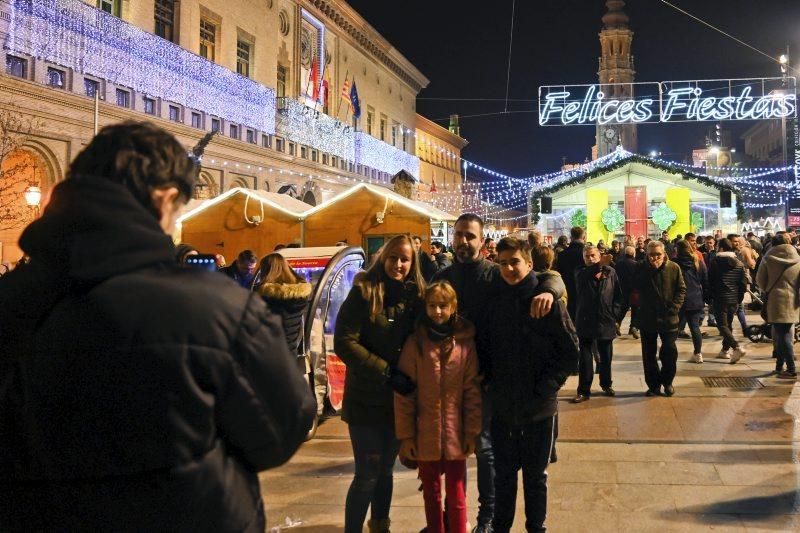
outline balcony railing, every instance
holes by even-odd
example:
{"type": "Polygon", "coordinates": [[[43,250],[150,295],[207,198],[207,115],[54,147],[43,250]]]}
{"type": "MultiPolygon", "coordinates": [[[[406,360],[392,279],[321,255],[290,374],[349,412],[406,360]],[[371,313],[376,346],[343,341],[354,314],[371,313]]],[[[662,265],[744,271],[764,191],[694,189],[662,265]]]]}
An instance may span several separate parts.
{"type": "Polygon", "coordinates": [[[9,52],[24,54],[72,69],[76,72],[97,77],[147,95],[164,99],[269,133],[275,133],[275,91],[201,57],[79,0],[11,0],[12,10],[5,47],[9,52]]]}

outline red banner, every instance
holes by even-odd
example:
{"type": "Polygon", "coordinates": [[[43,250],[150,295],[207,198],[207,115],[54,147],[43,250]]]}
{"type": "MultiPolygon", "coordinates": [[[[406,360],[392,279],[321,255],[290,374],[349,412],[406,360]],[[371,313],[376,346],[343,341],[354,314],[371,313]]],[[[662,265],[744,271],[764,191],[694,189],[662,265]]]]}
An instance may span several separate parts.
{"type": "Polygon", "coordinates": [[[639,236],[648,237],[648,210],[646,186],[630,186],[625,188],[625,233],[632,236],[634,239],[639,236]]]}

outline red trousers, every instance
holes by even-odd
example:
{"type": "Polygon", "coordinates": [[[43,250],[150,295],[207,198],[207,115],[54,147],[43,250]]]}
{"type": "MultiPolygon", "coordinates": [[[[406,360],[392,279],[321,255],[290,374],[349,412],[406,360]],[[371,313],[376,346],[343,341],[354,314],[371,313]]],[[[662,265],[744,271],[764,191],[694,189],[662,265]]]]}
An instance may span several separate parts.
{"type": "Polygon", "coordinates": [[[466,460],[445,460],[436,461],[418,461],[419,473],[422,484],[428,533],[445,533],[441,491],[441,477],[444,473],[445,479],[447,516],[448,520],[448,533],[466,533],[467,512],[466,508],[465,493],[466,460]]]}

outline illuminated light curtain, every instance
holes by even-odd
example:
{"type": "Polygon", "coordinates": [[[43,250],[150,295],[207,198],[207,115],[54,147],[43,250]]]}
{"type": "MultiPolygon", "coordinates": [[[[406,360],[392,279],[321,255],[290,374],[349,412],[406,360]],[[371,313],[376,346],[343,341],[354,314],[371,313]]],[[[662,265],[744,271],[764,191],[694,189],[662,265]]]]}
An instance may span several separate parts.
{"type": "Polygon", "coordinates": [[[686,188],[669,188],[666,192],[666,205],[678,215],[673,225],[668,229],[670,238],[674,238],[678,235],[684,235],[691,231],[690,193],[690,190],[686,188]]]}
{"type": "Polygon", "coordinates": [[[625,188],[625,233],[634,237],[643,236],[648,237],[648,215],[647,194],[646,187],[642,186],[630,186],[625,188]]]}
{"type": "Polygon", "coordinates": [[[586,194],[587,226],[587,240],[596,245],[600,239],[604,240],[607,245],[609,242],[609,234],[602,221],[602,211],[608,207],[608,190],[604,189],[587,189],[586,194]]]}

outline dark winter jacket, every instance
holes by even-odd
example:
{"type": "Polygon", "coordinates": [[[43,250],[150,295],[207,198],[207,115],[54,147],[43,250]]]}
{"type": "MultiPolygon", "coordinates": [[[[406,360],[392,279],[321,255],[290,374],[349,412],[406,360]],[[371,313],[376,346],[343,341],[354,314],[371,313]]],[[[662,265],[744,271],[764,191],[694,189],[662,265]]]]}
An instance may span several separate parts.
{"type": "Polygon", "coordinates": [[[303,341],[305,318],[309,304],[309,300],[312,294],[312,285],[306,282],[300,282],[292,284],[264,283],[257,288],[259,292],[271,311],[281,316],[286,340],[291,354],[303,355],[303,341]]]}
{"type": "Polygon", "coordinates": [[[709,279],[715,305],[718,304],[738,304],[742,302],[747,286],[747,279],[744,265],[738,260],[733,252],[718,252],[713,261],[709,274],[709,279]]]}
{"type": "Polygon", "coordinates": [[[243,275],[239,270],[235,260],[231,265],[221,268],[220,272],[232,279],[243,288],[252,289],[261,284],[261,275],[258,269],[255,271],[252,277],[243,275]]]}
{"type": "Polygon", "coordinates": [[[442,270],[450,266],[452,262],[445,253],[441,252],[442,253],[434,254],[434,258],[438,268],[438,270],[442,270]]]}
{"type": "MultiPolygon", "coordinates": [[[[465,263],[455,262],[435,275],[432,281],[448,281],[453,287],[458,297],[458,314],[474,324],[478,330],[481,327],[479,323],[482,310],[493,297],[496,292],[505,285],[501,278],[499,265],[483,258],[473,263],[465,263]]],[[[539,283],[538,293],[547,292],[553,295],[554,299],[558,299],[563,296],[566,283],[556,276],[550,276],[539,283]]]]}
{"type": "Polygon", "coordinates": [[[503,285],[486,305],[481,329],[477,333],[478,355],[484,359],[485,378],[492,401],[492,415],[511,425],[522,425],[554,415],[557,409],[557,394],[571,372],[577,371],[578,350],[574,327],[561,300],[556,301],[551,312],[541,319],[533,319],[529,313],[531,300],[538,291],[536,279],[532,274],[515,286],[503,285]]]}
{"type": "Polygon", "coordinates": [[[439,268],[437,262],[433,260],[429,254],[421,250],[418,254],[421,273],[426,282],[430,282],[434,275],[438,272],[439,268]]]}
{"type": "Polygon", "coordinates": [[[401,350],[407,337],[413,332],[415,321],[422,310],[422,302],[419,297],[416,285],[389,280],[385,281],[384,309],[374,319],[370,318],[369,303],[362,293],[362,286],[365,282],[365,272],[356,276],[353,286],[338,313],[335,327],[334,348],[337,355],[347,366],[342,412],[342,419],[350,425],[385,425],[390,427],[394,426],[393,391],[386,381],[385,373],[388,366],[397,367],[401,350]]]}
{"type": "Polygon", "coordinates": [[[270,313],[261,299],[217,273],[192,270],[177,265],[171,240],[153,217],[124,187],[103,178],[71,177],[57,186],[45,213],[22,234],[21,247],[31,258],[31,265],[0,278],[0,301],[15,303],[0,310],[0,530],[149,531],[263,531],[265,526],[257,472],[285,463],[304,440],[314,414],[314,400],[287,349],[278,317],[270,313]]]}
{"type": "Polygon", "coordinates": [[[639,310],[637,319],[639,323],[639,328],[644,331],[668,333],[677,331],[679,323],[679,312],[685,299],[686,287],[680,267],[674,262],[666,258],[660,268],[655,269],[647,262],[641,263],[637,271],[634,286],[639,295],[639,310]]]}
{"type": "Polygon", "coordinates": [[[603,339],[612,339],[616,337],[616,324],[620,317],[623,301],[623,296],[618,278],[614,269],[608,266],[595,265],[582,268],[576,274],[576,318],[575,325],[578,337],[582,338],[603,339]],[[599,272],[600,278],[595,277],[599,272]]]}
{"type": "Polygon", "coordinates": [[[575,272],[585,264],[583,257],[584,244],[582,242],[572,241],[566,249],[558,255],[554,269],[560,273],[565,283],[568,296],[568,310],[571,317],[575,317],[577,299],[576,298],[575,272]]]}
{"type": "Polygon", "coordinates": [[[680,266],[686,286],[686,296],[682,310],[687,311],[695,311],[704,309],[706,298],[708,291],[708,276],[706,266],[702,261],[698,261],[699,268],[695,266],[694,258],[680,255],[674,261],[680,266]]]}
{"type": "Polygon", "coordinates": [[[616,273],[619,280],[621,289],[625,300],[628,300],[633,288],[635,276],[638,266],[637,262],[633,257],[625,255],[620,258],[617,262],[615,268],[616,273]]]}

